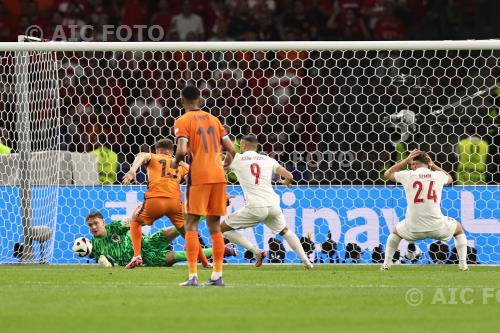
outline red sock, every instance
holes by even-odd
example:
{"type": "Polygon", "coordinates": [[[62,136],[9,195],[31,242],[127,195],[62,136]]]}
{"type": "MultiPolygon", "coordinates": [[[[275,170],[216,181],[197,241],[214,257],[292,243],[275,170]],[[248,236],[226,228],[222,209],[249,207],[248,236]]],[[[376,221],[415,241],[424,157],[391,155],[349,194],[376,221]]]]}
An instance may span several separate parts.
{"type": "Polygon", "coordinates": [[[185,234],[185,245],[188,268],[189,274],[197,274],[197,263],[198,253],[200,249],[200,245],[197,231],[187,231],[185,234]]]}
{"type": "Polygon", "coordinates": [[[131,239],[133,246],[134,252],[134,256],[138,256],[141,255],[142,237],[142,226],[140,222],[133,220],[130,224],[130,233],[131,239]]]}
{"type": "Polygon", "coordinates": [[[214,265],[213,266],[213,271],[217,273],[221,273],[222,272],[223,260],[224,256],[225,248],[224,240],[221,232],[219,232],[211,235],[212,245],[212,252],[213,250],[212,256],[214,265]]]}

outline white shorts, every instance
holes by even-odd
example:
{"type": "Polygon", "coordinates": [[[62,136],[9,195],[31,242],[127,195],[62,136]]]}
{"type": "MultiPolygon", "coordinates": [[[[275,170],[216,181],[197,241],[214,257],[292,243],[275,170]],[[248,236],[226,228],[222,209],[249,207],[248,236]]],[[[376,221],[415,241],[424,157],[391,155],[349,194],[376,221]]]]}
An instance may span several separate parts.
{"type": "Polygon", "coordinates": [[[449,242],[453,236],[456,230],[458,223],[455,219],[445,216],[442,221],[441,227],[437,230],[424,232],[414,232],[410,231],[407,225],[405,219],[396,225],[396,231],[400,237],[408,241],[414,241],[421,240],[429,238],[446,242],[449,242]]]}
{"type": "Polygon", "coordinates": [[[262,222],[275,233],[281,232],[286,226],[285,218],[279,206],[271,206],[267,207],[244,207],[227,216],[226,221],[227,225],[234,229],[241,229],[253,227],[262,222]]]}

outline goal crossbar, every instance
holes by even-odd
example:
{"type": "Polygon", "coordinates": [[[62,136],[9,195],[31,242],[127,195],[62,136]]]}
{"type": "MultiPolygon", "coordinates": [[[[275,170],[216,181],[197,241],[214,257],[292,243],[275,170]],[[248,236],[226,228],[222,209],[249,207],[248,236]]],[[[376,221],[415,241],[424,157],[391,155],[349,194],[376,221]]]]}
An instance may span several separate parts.
{"type": "Polygon", "coordinates": [[[57,42],[35,43],[22,43],[12,42],[0,43],[0,51],[269,51],[278,50],[282,51],[293,50],[315,51],[330,50],[408,50],[471,50],[500,49],[500,40],[468,40],[452,41],[351,41],[347,42],[331,41],[310,41],[272,42],[57,42]]]}

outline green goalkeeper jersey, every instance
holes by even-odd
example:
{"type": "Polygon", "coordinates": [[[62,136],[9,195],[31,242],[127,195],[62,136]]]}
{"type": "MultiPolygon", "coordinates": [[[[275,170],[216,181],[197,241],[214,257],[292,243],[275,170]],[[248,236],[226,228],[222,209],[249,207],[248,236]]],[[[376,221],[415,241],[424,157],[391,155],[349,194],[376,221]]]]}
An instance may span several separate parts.
{"type": "MultiPolygon", "coordinates": [[[[106,230],[106,236],[102,237],[95,237],[91,240],[92,244],[92,253],[96,261],[102,255],[106,256],[109,260],[120,266],[124,266],[129,263],[134,254],[132,242],[130,237],[128,221],[114,221],[105,226],[106,230]]],[[[145,265],[150,266],[163,266],[167,265],[165,254],[172,250],[171,244],[167,241],[162,231],[158,231],[150,236],[142,236],[142,255],[145,265]]]]}
{"type": "Polygon", "coordinates": [[[129,233],[129,226],[127,222],[117,221],[113,221],[106,225],[106,236],[102,237],[93,237],[92,241],[92,253],[96,261],[101,255],[105,255],[111,261],[113,261],[120,266],[128,264],[134,253],[133,247],[129,233]]]}

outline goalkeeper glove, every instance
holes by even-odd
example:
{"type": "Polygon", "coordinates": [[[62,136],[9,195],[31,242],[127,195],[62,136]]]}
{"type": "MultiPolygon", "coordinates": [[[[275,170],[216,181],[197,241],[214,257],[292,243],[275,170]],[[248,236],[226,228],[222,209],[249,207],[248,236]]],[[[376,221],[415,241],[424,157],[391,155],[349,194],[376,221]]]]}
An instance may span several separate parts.
{"type": "Polygon", "coordinates": [[[101,255],[98,260],[98,265],[101,267],[113,267],[114,265],[110,262],[106,256],[102,255],[101,255]]]}

